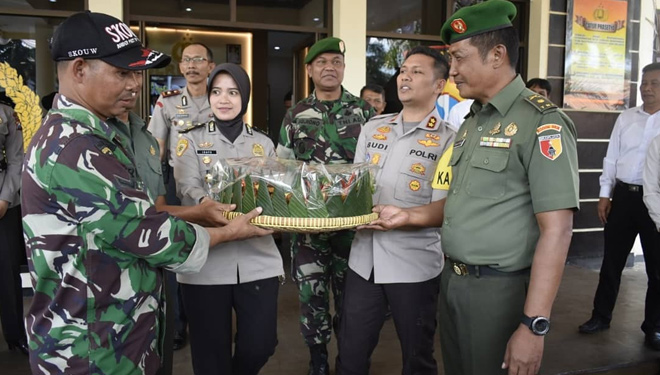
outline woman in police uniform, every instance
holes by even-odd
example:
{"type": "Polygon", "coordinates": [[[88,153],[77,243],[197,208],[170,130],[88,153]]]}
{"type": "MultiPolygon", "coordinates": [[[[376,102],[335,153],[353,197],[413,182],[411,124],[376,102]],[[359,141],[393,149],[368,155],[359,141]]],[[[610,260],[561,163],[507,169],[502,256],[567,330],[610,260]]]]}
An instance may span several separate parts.
{"type": "MultiPolygon", "coordinates": [[[[284,274],[282,259],[271,235],[252,239],[221,244],[210,250],[206,264],[198,274],[176,275],[182,288],[184,305],[189,318],[191,351],[194,372],[198,374],[227,374],[256,375],[273,353],[277,342],[276,338],[278,277],[284,274]],[[237,328],[234,353],[232,357],[232,309],[236,312],[237,328]]],[[[241,120],[247,109],[250,93],[250,82],[246,72],[240,66],[228,63],[217,66],[210,75],[208,93],[214,119],[206,124],[182,131],[176,150],[174,170],[178,193],[184,205],[195,205],[206,199],[205,176],[218,159],[257,156],[275,156],[274,145],[268,137],[254,130],[241,120]]]]}

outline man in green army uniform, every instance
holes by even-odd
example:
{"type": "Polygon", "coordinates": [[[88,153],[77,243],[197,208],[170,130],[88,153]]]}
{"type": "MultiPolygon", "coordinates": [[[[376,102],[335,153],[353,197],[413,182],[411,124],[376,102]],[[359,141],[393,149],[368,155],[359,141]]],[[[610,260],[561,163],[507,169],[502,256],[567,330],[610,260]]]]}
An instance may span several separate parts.
{"type": "MultiPolygon", "coordinates": [[[[345,66],[344,59],[345,46],[342,40],[331,37],[319,41],[311,47],[305,59],[306,69],[315,86],[314,92],[287,111],[282,124],[277,152],[279,157],[300,160],[313,163],[352,163],[359,134],[363,125],[375,113],[369,104],[345,90],[342,86],[345,66]]],[[[307,235],[292,235],[292,276],[298,285],[301,311],[301,331],[311,352],[310,374],[327,374],[329,370],[326,345],[331,339],[332,326],[338,327],[338,313],[341,309],[343,288],[349,253],[354,231],[342,231],[329,234],[307,235]],[[331,282],[335,305],[335,319],[331,321],[329,309],[329,286],[331,282]]]]}
{"type": "Polygon", "coordinates": [[[530,91],[515,71],[519,39],[511,21],[516,16],[516,6],[505,0],[491,0],[458,10],[442,27],[442,38],[448,45],[452,60],[450,71],[462,97],[476,99],[458,133],[448,167],[452,175],[444,212],[431,211],[423,206],[411,209],[401,209],[391,206],[375,208],[382,214],[377,223],[387,229],[408,225],[442,225],[442,248],[448,258],[441,276],[440,311],[440,333],[445,373],[452,375],[534,374],[539,371],[543,354],[544,338],[550,327],[549,317],[561,278],[571,238],[573,212],[579,207],[576,141],[576,130],[570,119],[545,98],[530,91]]]}
{"type": "MultiPolygon", "coordinates": [[[[57,63],[60,90],[43,124],[33,137],[27,150],[22,178],[22,199],[24,232],[34,297],[26,317],[32,373],[101,374],[155,374],[161,366],[163,320],[162,267],[178,272],[197,272],[204,264],[210,247],[218,243],[273,233],[254,227],[245,221],[259,214],[258,209],[222,227],[204,227],[173,217],[154,206],[154,196],[139,173],[140,163],[116,120],[132,106],[142,81],[142,70],[166,65],[170,58],[164,54],[142,47],[140,41],[127,25],[115,18],[104,14],[84,12],[68,17],[56,30],[51,43],[51,55],[57,63]]],[[[158,150],[152,149],[139,148],[155,157],[158,150]]]]}

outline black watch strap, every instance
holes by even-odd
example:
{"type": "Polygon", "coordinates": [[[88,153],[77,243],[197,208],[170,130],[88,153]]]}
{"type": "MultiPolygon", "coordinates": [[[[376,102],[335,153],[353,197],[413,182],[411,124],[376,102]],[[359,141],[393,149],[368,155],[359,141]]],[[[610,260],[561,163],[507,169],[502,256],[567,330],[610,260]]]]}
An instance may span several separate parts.
{"type": "Polygon", "coordinates": [[[530,317],[525,314],[523,314],[521,321],[524,325],[528,327],[535,335],[541,336],[545,336],[549,332],[550,328],[550,322],[548,318],[542,316],[538,316],[530,317]]]}

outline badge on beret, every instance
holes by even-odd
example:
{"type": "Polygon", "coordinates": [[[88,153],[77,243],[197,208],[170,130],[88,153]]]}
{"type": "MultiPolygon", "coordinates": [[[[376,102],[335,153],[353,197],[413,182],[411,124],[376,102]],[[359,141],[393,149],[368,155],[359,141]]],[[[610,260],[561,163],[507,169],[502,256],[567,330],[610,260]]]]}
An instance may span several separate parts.
{"type": "Polygon", "coordinates": [[[382,134],[374,134],[373,137],[374,139],[379,140],[387,140],[387,136],[386,136],[382,134]]]}
{"type": "Polygon", "coordinates": [[[425,176],[426,168],[420,163],[416,163],[411,166],[410,171],[416,174],[423,176],[425,176]]]}
{"type": "Polygon", "coordinates": [[[152,156],[155,156],[156,155],[156,151],[154,147],[152,146],[150,146],[149,151],[152,156]]]}
{"type": "Polygon", "coordinates": [[[386,134],[390,132],[391,130],[392,129],[388,126],[385,126],[377,128],[377,131],[381,133],[386,134]]]}
{"type": "Polygon", "coordinates": [[[265,154],[264,149],[262,145],[258,143],[257,143],[253,145],[253,147],[252,151],[254,156],[264,156],[265,154]]]}
{"type": "Polygon", "coordinates": [[[461,18],[457,18],[451,22],[451,27],[456,33],[461,34],[465,33],[467,30],[467,26],[465,22],[461,18]]]}
{"type": "Polygon", "coordinates": [[[342,53],[346,52],[345,51],[345,44],[343,40],[340,40],[339,43],[339,48],[342,53]]]}
{"type": "Polygon", "coordinates": [[[417,142],[422,145],[426,147],[432,147],[439,146],[439,143],[432,141],[434,140],[427,139],[423,139],[425,140],[418,140],[417,142]]]}
{"type": "Polygon", "coordinates": [[[431,133],[427,133],[425,136],[426,138],[431,139],[437,141],[438,141],[442,138],[439,135],[431,133]]]}
{"type": "Polygon", "coordinates": [[[512,122],[505,128],[505,130],[504,134],[509,137],[514,135],[517,133],[518,129],[517,125],[516,124],[512,122]]]}
{"type": "Polygon", "coordinates": [[[420,182],[418,180],[414,180],[410,182],[409,185],[410,190],[415,191],[416,191],[420,190],[421,186],[420,182]]]}
{"type": "Polygon", "coordinates": [[[379,153],[375,153],[371,159],[371,164],[378,164],[380,160],[380,156],[381,157],[379,153]]]}
{"type": "Polygon", "coordinates": [[[184,138],[180,138],[178,142],[176,148],[176,155],[179,157],[181,157],[188,147],[188,140],[184,138]]]}

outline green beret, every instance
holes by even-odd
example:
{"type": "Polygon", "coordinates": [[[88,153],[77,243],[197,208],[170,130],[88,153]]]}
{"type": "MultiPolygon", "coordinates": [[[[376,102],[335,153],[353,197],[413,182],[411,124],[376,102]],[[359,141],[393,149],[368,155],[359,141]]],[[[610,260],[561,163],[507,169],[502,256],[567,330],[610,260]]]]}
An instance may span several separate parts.
{"type": "Polygon", "coordinates": [[[304,63],[307,64],[311,63],[317,56],[323,53],[328,52],[340,53],[340,54],[344,55],[345,51],[345,45],[342,39],[333,37],[329,37],[320,40],[315,43],[309,50],[305,58],[304,63]]]}
{"type": "Polygon", "coordinates": [[[459,9],[442,26],[440,35],[442,40],[447,44],[451,44],[480,34],[513,26],[511,22],[515,17],[517,13],[517,8],[513,3],[503,0],[489,0],[484,2],[459,9]]]}

